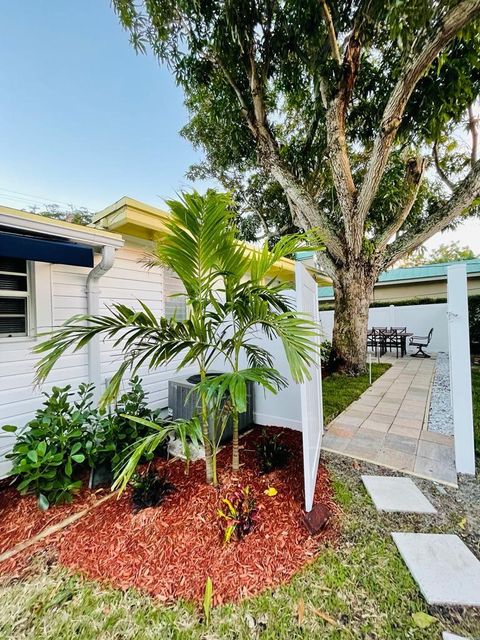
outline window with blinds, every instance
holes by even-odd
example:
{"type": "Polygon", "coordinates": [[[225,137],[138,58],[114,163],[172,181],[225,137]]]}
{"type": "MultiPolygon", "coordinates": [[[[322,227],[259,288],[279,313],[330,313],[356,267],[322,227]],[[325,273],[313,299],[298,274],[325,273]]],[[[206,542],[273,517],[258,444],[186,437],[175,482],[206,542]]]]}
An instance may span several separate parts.
{"type": "Polygon", "coordinates": [[[174,317],[179,321],[185,320],[187,316],[187,307],[185,295],[185,290],[183,284],[177,275],[168,269],[165,269],[164,274],[164,283],[166,291],[165,308],[165,317],[170,318],[174,317]]]}
{"type": "Polygon", "coordinates": [[[28,332],[28,317],[29,287],[28,268],[27,261],[23,259],[4,257],[0,256],[0,337],[26,336],[28,332]]]}

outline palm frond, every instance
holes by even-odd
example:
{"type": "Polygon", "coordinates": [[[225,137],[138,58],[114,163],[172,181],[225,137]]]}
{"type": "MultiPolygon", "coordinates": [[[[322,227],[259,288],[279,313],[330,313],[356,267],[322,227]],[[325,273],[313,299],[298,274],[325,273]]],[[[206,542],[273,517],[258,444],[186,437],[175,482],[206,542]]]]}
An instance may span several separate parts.
{"type": "Polygon", "coordinates": [[[286,379],[275,369],[267,367],[255,367],[221,374],[215,377],[207,378],[201,382],[196,387],[200,393],[205,393],[207,402],[217,407],[223,403],[226,396],[238,413],[244,413],[247,409],[247,382],[257,383],[272,393],[277,393],[279,389],[283,388],[288,385],[286,379]]]}

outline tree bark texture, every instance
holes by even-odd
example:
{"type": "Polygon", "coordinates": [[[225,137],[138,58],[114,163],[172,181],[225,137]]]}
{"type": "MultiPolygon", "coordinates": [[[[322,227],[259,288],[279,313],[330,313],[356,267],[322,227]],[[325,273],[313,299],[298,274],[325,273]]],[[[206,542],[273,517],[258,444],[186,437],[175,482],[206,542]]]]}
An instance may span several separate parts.
{"type": "Polygon", "coordinates": [[[369,266],[363,263],[358,263],[340,271],[334,283],[335,302],[333,338],[330,366],[335,370],[354,375],[361,373],[365,370],[366,362],[366,344],[369,308],[373,295],[373,289],[376,277],[369,266]]]}

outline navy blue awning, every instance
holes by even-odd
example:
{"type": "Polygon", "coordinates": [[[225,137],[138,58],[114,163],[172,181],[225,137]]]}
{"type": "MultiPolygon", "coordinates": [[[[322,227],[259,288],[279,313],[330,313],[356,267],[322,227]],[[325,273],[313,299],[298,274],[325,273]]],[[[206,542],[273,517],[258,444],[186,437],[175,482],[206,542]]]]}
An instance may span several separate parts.
{"type": "Polygon", "coordinates": [[[22,258],[27,260],[69,265],[77,266],[90,267],[94,267],[93,249],[88,246],[71,242],[62,238],[47,237],[43,236],[25,235],[0,229],[0,255],[5,257],[22,258]]]}

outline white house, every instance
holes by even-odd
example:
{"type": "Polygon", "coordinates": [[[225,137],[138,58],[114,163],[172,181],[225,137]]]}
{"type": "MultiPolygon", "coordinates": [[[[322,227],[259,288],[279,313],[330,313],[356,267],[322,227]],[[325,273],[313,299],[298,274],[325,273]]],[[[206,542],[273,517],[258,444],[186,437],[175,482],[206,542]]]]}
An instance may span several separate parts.
{"type": "MultiPolygon", "coordinates": [[[[167,212],[126,197],[97,214],[91,227],[77,225],[0,206],[0,425],[11,424],[23,426],[30,420],[43,401],[42,391],[48,391],[53,385],[60,386],[71,384],[74,389],[82,382],[91,381],[100,391],[118,367],[119,350],[115,351],[109,341],[92,342],[82,351],[67,354],[59,360],[42,389],[34,387],[35,367],[38,358],[31,349],[44,338],[42,334],[61,324],[74,314],[105,313],[108,305],[118,301],[136,307],[142,299],[157,315],[181,314],[184,301],[180,296],[170,297],[182,290],[180,281],[175,275],[161,268],[147,268],[143,260],[152,247],[157,233],[163,229],[167,212]]],[[[153,407],[165,407],[167,403],[168,380],[175,374],[176,362],[155,371],[142,370],[143,385],[153,407]]],[[[8,472],[9,464],[4,455],[12,448],[14,435],[0,430],[0,478],[8,472]]],[[[284,259],[275,268],[275,276],[295,280],[294,261],[284,259]]]]}

